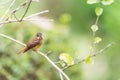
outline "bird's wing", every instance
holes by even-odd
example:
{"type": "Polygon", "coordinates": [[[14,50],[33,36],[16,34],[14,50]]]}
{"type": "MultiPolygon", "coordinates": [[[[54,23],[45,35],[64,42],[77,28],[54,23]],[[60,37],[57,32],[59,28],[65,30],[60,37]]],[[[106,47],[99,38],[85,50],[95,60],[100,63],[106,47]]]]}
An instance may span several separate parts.
{"type": "Polygon", "coordinates": [[[33,48],[38,45],[40,40],[39,40],[35,38],[34,38],[26,45],[28,46],[25,46],[21,51],[20,50],[18,54],[24,53],[24,52],[28,51],[28,50],[33,48]]]}
{"type": "Polygon", "coordinates": [[[27,44],[28,50],[38,45],[40,40],[35,38],[34,38],[27,44]]]}

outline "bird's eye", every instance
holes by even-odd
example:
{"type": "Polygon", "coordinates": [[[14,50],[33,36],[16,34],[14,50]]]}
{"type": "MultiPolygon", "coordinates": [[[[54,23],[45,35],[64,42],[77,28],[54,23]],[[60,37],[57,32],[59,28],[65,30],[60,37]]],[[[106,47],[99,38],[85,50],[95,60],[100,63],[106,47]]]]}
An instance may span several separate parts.
{"type": "Polygon", "coordinates": [[[40,37],[40,34],[35,35],[38,37],[40,37]]]}
{"type": "Polygon", "coordinates": [[[36,37],[37,36],[38,37],[42,36],[42,33],[37,33],[36,37]]]}
{"type": "Polygon", "coordinates": [[[39,37],[39,34],[37,34],[37,37],[39,37]]]}

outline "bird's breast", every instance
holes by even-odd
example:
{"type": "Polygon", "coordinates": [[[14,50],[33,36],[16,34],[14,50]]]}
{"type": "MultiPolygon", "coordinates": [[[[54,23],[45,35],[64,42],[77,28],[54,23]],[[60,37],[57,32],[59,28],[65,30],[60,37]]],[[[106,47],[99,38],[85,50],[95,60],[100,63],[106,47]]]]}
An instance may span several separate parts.
{"type": "Polygon", "coordinates": [[[35,50],[41,46],[42,42],[41,40],[39,43],[39,44],[32,48],[32,50],[35,50]]]}

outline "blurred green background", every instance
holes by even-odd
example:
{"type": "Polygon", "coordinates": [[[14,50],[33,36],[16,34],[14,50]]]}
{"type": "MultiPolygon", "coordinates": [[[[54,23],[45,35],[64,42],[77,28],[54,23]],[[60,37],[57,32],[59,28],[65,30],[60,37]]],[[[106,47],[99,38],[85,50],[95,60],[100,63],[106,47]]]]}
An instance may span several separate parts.
{"type": "MultiPolygon", "coordinates": [[[[96,17],[95,13],[94,12],[95,7],[99,6],[103,8],[104,10],[103,14],[101,15],[98,23],[99,29],[99,30],[96,34],[96,36],[100,36],[102,38],[102,42],[97,45],[96,45],[95,49],[98,50],[103,48],[108,44],[114,41],[116,44],[111,47],[101,54],[95,57],[94,60],[94,64],[88,64],[82,63],[78,65],[72,67],[65,70],[65,72],[71,79],[72,80],[120,80],[120,44],[120,17],[119,19],[120,13],[120,1],[116,0],[113,4],[107,6],[99,5],[101,4],[96,4],[90,5],[86,3],[86,0],[39,0],[39,2],[32,2],[32,3],[28,12],[26,16],[28,16],[34,13],[45,10],[49,10],[49,13],[45,13],[33,18],[42,19],[39,21],[26,21],[19,23],[11,23],[3,25],[4,26],[0,28],[0,32],[18,40],[24,43],[26,43],[38,32],[42,32],[43,34],[44,41],[43,45],[38,49],[46,54],[49,50],[53,52],[48,56],[55,62],[59,60],[59,55],[62,53],[66,53],[70,54],[73,58],[82,59],[86,57],[89,53],[89,47],[91,43],[92,39],[92,32],[90,28],[91,25],[95,23],[96,17]],[[50,21],[52,19],[55,21],[50,21]]],[[[17,55],[18,51],[24,46],[22,46],[14,42],[9,40],[2,37],[0,37],[0,80],[60,80],[60,78],[58,72],[53,68],[51,64],[47,62],[44,58],[37,54],[31,51],[29,51],[22,55],[17,55]]],[[[2,16],[9,6],[11,2],[11,1],[8,0],[9,2],[5,4],[1,3],[6,1],[0,0],[0,15],[2,18],[2,16]]],[[[16,13],[17,17],[21,17],[24,12],[26,8],[26,7],[22,9],[21,9],[16,13]]],[[[15,9],[20,3],[24,1],[25,0],[17,0],[14,6],[13,6],[11,10],[15,9]]]]}

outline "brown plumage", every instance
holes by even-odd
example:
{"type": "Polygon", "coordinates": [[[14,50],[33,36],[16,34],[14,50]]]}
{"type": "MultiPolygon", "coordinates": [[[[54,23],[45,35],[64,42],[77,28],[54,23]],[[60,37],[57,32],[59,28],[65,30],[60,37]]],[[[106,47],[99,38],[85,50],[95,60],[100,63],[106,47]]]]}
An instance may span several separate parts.
{"type": "Polygon", "coordinates": [[[41,46],[43,40],[42,35],[42,33],[37,33],[35,37],[27,43],[27,44],[18,54],[24,53],[25,52],[31,49],[34,50],[35,50],[41,46]]]}

